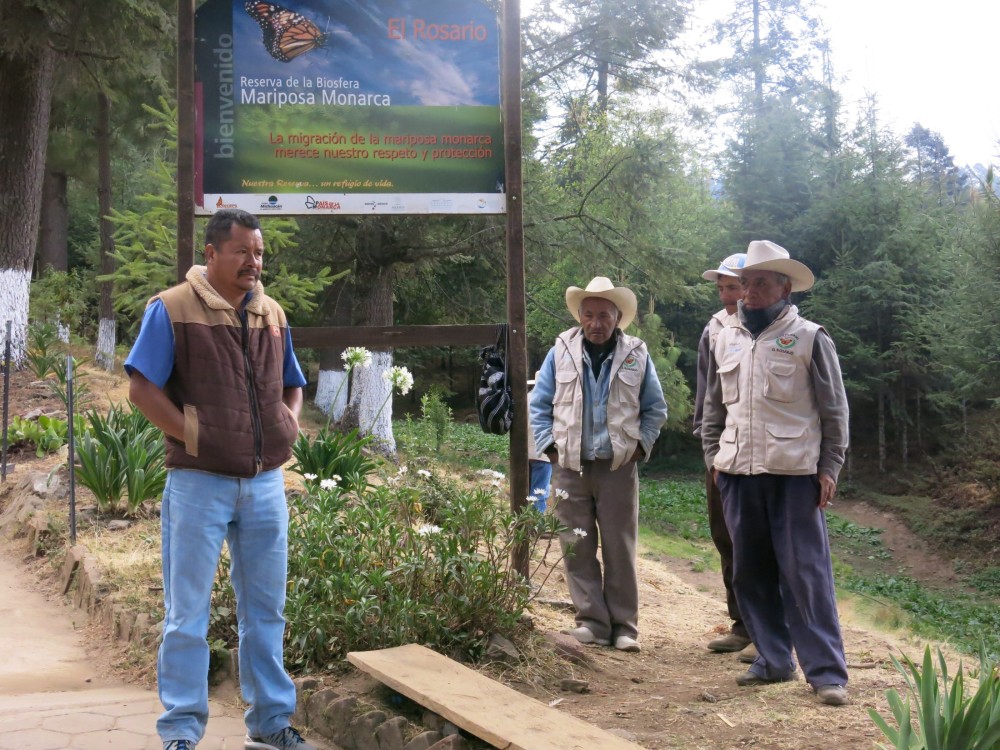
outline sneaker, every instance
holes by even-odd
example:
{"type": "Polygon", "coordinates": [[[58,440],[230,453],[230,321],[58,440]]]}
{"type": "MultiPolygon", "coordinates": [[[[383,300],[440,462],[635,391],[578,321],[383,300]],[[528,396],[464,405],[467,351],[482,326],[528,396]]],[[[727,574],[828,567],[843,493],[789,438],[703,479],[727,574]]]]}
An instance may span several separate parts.
{"type": "Polygon", "coordinates": [[[820,702],[826,705],[837,706],[842,706],[848,704],[848,694],[845,687],[837,684],[820,685],[816,690],[820,702]]]}
{"type": "Polygon", "coordinates": [[[614,644],[616,649],[625,652],[639,652],[641,649],[640,645],[636,639],[625,635],[616,637],[614,644]]]}
{"type": "Polygon", "coordinates": [[[739,654],[738,659],[739,662],[747,664],[753,664],[759,654],[755,646],[752,643],[739,654]]]}
{"type": "Polygon", "coordinates": [[[726,636],[710,641],[707,645],[708,649],[716,652],[729,653],[741,651],[751,645],[751,638],[730,632],[726,636]]]}
{"type": "Polygon", "coordinates": [[[171,740],[169,741],[164,741],[163,744],[162,750],[195,750],[197,744],[188,740],[171,740]]]}
{"type": "Polygon", "coordinates": [[[319,750],[315,746],[305,741],[297,730],[289,726],[273,734],[261,737],[253,737],[247,736],[244,745],[245,750],[319,750]]]}
{"type": "Polygon", "coordinates": [[[755,686],[785,682],[794,681],[798,679],[798,674],[794,672],[784,677],[774,678],[763,677],[749,670],[748,671],[736,677],[736,682],[740,687],[755,686]]]}
{"type": "Polygon", "coordinates": [[[579,642],[586,645],[591,644],[605,646],[610,645],[610,639],[605,639],[597,638],[591,629],[585,626],[579,626],[573,629],[567,629],[560,632],[573,636],[579,642]]]}

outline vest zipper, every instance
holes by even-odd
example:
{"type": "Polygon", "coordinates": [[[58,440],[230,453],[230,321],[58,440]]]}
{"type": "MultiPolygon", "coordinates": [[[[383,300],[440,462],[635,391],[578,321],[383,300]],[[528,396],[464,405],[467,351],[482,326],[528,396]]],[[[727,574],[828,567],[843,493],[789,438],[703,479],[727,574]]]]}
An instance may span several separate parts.
{"type": "Polygon", "coordinates": [[[245,310],[239,314],[241,324],[242,352],[243,354],[251,420],[254,438],[255,476],[260,472],[262,465],[262,430],[254,378],[251,363],[249,347],[248,316],[245,310]]]}

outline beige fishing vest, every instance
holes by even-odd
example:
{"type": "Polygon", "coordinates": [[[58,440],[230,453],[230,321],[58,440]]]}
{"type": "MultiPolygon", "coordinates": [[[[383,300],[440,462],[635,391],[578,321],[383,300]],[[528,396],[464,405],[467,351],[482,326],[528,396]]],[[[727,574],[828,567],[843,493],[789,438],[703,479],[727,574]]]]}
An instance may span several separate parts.
{"type": "MultiPolygon", "coordinates": [[[[647,366],[648,352],[643,341],[620,332],[617,345],[613,354],[607,408],[607,420],[613,455],[611,470],[616,470],[632,456],[641,438],[639,405],[641,387],[647,366]]],[[[560,334],[555,343],[555,388],[553,398],[553,416],[552,437],[558,451],[560,464],[565,468],[577,471],[581,470],[583,402],[583,381],[585,364],[583,360],[583,334],[580,328],[576,327],[560,334]]]]}
{"type": "Polygon", "coordinates": [[[789,305],[755,341],[738,321],[719,332],[714,349],[723,402],[727,411],[725,428],[720,437],[719,450],[714,460],[715,469],[732,474],[752,474],[807,475],[817,473],[822,433],[811,380],[811,363],[814,339],[821,327],[798,316],[797,307],[789,305]]]}

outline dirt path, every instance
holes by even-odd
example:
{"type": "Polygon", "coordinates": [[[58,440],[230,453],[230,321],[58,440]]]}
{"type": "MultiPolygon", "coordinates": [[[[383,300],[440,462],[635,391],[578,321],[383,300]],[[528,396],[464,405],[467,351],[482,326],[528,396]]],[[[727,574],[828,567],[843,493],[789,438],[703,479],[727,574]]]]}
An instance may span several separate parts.
{"type": "Polygon", "coordinates": [[[103,685],[87,652],[79,613],[61,605],[40,585],[35,582],[15,556],[8,542],[4,540],[0,545],[0,643],[5,644],[0,660],[0,695],[30,692],[84,689],[103,685]]]}
{"type": "MultiPolygon", "coordinates": [[[[589,681],[590,692],[583,694],[560,692],[557,680],[547,685],[517,685],[520,689],[607,729],[620,730],[646,748],[689,750],[720,750],[750,747],[774,750],[800,750],[836,748],[872,748],[880,735],[867,713],[868,708],[886,711],[884,691],[892,686],[902,690],[903,680],[889,662],[889,653],[899,654],[901,648],[913,657],[922,652],[923,644],[893,635],[875,632],[853,621],[852,611],[841,603],[845,644],[851,671],[851,704],[842,708],[822,707],[804,681],[759,688],[739,688],[733,680],[747,668],[732,655],[713,654],[703,644],[727,625],[721,581],[717,573],[694,573],[687,562],[640,560],[642,653],[632,655],[597,647],[587,648],[588,664],[566,668],[564,676],[589,681]]],[[[536,626],[555,631],[572,623],[570,612],[544,606],[536,611],[536,626]]],[[[549,581],[550,595],[565,597],[563,577],[557,571],[549,581]]]]}

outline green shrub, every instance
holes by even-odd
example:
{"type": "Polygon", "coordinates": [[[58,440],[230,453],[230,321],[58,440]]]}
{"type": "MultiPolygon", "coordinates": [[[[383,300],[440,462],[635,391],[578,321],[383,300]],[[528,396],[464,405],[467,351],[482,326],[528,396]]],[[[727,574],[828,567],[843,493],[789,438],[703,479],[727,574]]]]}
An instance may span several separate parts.
{"type": "Polygon", "coordinates": [[[893,663],[906,679],[908,695],[903,700],[896,690],[888,690],[886,695],[896,726],[891,726],[875,709],[869,709],[869,715],[892,744],[880,748],[900,750],[997,750],[1000,746],[1000,676],[997,672],[997,664],[989,659],[985,646],[980,645],[979,685],[974,695],[966,698],[962,664],[950,686],[947,664],[939,648],[937,653],[940,672],[936,671],[929,646],[925,649],[922,667],[918,668],[909,658],[904,656],[905,666],[893,656],[893,663]],[[912,726],[911,697],[919,726],[912,726]]]}
{"type": "Polygon", "coordinates": [[[372,440],[372,436],[360,436],[357,428],[345,434],[329,428],[323,428],[313,440],[301,433],[292,447],[295,462],[290,468],[304,477],[308,486],[316,488],[323,482],[334,481],[344,489],[360,492],[368,486],[368,476],[378,465],[378,460],[364,450],[372,440]]]}
{"type": "Polygon", "coordinates": [[[28,331],[28,344],[26,354],[26,360],[29,368],[38,380],[43,380],[50,374],[55,372],[55,368],[58,362],[64,359],[64,348],[58,337],[57,325],[50,322],[37,322],[30,325],[28,331]]]}
{"type": "Polygon", "coordinates": [[[136,515],[143,501],[158,497],[163,491],[166,479],[164,456],[165,449],[161,432],[139,411],[131,408],[127,411],[116,405],[111,408],[106,417],[92,409],[87,416],[89,430],[78,444],[76,476],[80,482],[94,493],[100,513],[122,512],[126,515],[136,515]]]}
{"type": "Polygon", "coordinates": [[[73,378],[73,389],[74,411],[79,411],[87,407],[92,400],[92,395],[85,378],[79,367],[85,361],[66,355],[56,358],[52,368],[56,377],[47,381],[52,394],[60,399],[66,409],[69,409],[69,378],[71,373],[73,378]]]}
{"type": "Polygon", "coordinates": [[[285,614],[288,621],[286,661],[297,669],[331,669],[350,650],[379,649],[418,641],[446,653],[457,653],[473,658],[480,656],[491,634],[498,633],[513,639],[524,626],[521,619],[532,593],[526,581],[511,569],[512,549],[517,542],[538,543],[539,513],[532,511],[515,518],[500,507],[497,496],[484,490],[450,492],[453,501],[437,509],[436,524],[426,521],[418,487],[380,486],[355,494],[336,487],[293,497],[289,536],[289,585],[285,614]]]}
{"type": "Polygon", "coordinates": [[[435,384],[431,386],[429,390],[421,396],[421,409],[423,421],[430,426],[435,438],[435,451],[439,453],[445,441],[452,422],[452,410],[445,402],[446,391],[440,386],[435,384]]]}

